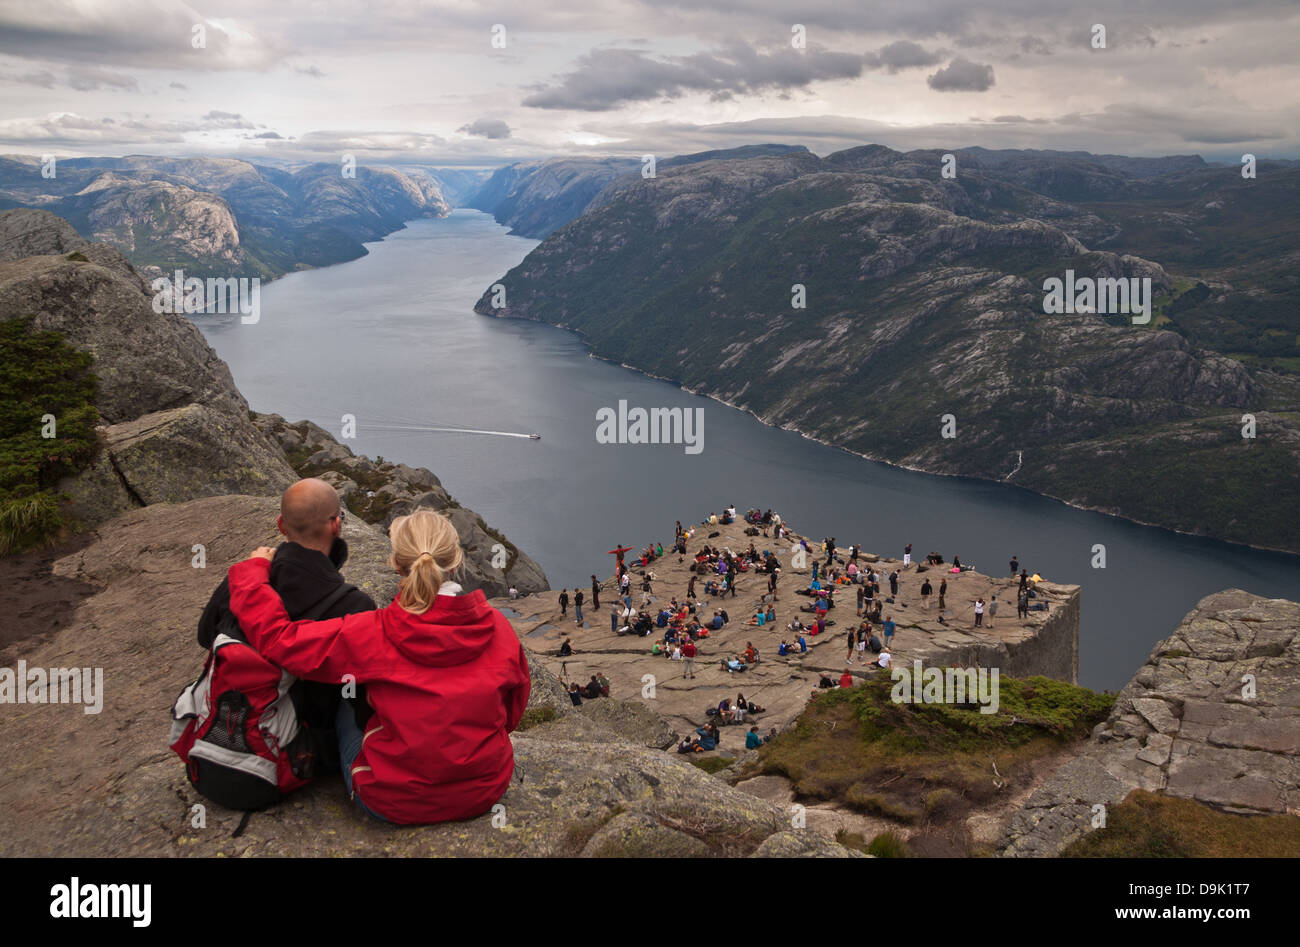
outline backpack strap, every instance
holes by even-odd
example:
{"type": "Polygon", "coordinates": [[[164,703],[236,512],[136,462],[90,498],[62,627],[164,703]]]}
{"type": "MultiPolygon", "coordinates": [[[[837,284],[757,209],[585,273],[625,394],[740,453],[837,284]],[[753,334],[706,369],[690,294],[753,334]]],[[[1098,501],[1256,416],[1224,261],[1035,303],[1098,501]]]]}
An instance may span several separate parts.
{"type": "Polygon", "coordinates": [[[346,583],[340,583],[337,587],[295,620],[320,620],[336,604],[352,592],[356,590],[356,586],[346,583]]]}

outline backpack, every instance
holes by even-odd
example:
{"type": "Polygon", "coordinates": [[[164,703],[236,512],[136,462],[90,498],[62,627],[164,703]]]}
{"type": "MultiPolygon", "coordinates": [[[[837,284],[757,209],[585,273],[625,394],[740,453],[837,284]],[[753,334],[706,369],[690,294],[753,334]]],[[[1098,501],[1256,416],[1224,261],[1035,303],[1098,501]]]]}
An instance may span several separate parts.
{"type": "MultiPolygon", "coordinates": [[[[315,758],[308,728],[299,722],[289,691],[297,679],[260,655],[250,646],[229,608],[218,619],[217,632],[199,678],[182,690],[173,707],[169,744],[185,763],[187,776],[199,794],[220,805],[236,810],[256,811],[273,804],[310,781],[315,774],[315,758]]],[[[297,620],[316,620],[356,588],[344,582],[297,620]]]]}

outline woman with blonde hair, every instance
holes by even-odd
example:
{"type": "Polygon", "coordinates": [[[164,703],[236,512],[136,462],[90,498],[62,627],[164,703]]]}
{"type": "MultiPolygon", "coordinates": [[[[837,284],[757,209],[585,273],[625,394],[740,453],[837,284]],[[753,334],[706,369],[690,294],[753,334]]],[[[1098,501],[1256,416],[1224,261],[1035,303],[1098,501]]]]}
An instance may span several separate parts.
{"type": "Polygon", "coordinates": [[[391,565],[401,576],[398,593],[389,607],[324,621],[290,621],[281,600],[267,582],[272,549],[263,546],[229,570],[232,609],[253,648],[295,676],[326,683],[363,685],[372,713],[362,733],[347,702],[341,706],[338,723],[341,762],[348,794],[370,816],[392,823],[423,824],[470,818],[487,812],[505,792],[513,775],[513,748],[508,734],[517,727],[530,695],[530,675],[523,649],[506,617],[488,604],[482,590],[467,594],[450,578],[464,558],[456,528],[446,517],[426,509],[395,519],[390,528],[391,565]]]}

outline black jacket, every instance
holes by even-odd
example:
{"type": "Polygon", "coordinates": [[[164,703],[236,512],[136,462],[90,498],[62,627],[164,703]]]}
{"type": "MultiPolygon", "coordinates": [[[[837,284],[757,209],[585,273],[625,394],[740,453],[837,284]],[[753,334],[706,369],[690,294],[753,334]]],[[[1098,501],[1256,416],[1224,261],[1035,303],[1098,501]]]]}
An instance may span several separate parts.
{"type": "MultiPolygon", "coordinates": [[[[280,544],[273,558],[268,582],[280,596],[291,619],[296,619],[321,601],[345,580],[338,570],[346,561],[348,553],[346,541],[335,538],[329,557],[291,541],[280,544]]],[[[210,648],[217,632],[218,621],[224,611],[228,611],[230,603],[228,580],[223,579],[205,608],[198,625],[198,644],[205,649],[210,648]]],[[[355,588],[329,609],[322,619],[332,618],[377,609],[370,596],[355,588]]]]}
{"type": "MultiPolygon", "coordinates": [[[[272,560],[268,581],[280,596],[291,619],[299,618],[345,582],[338,570],[346,561],[348,553],[346,541],[335,538],[329,556],[290,541],[279,545],[272,560]]],[[[335,729],[340,700],[344,700],[339,685],[300,680],[291,685],[289,693],[300,721],[308,725],[315,754],[319,762],[318,774],[337,771],[339,764],[335,729]]],[[[216,636],[223,613],[229,613],[230,601],[228,581],[224,579],[208,602],[200,619],[198,630],[198,644],[208,650],[216,636]]],[[[349,614],[373,610],[377,607],[368,594],[354,588],[317,618],[337,618],[349,614]]],[[[362,686],[358,686],[355,697],[346,698],[358,726],[364,727],[372,712],[362,686]]]]}

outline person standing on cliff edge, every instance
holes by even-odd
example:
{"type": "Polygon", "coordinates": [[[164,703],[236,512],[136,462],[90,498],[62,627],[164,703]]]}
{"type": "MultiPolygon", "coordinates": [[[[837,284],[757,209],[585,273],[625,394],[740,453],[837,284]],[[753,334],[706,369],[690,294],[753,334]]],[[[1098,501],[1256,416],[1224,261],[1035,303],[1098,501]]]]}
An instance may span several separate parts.
{"type": "Polygon", "coordinates": [[[592,603],[593,610],[599,609],[600,605],[599,598],[600,585],[595,575],[591,575],[592,603]]]}

